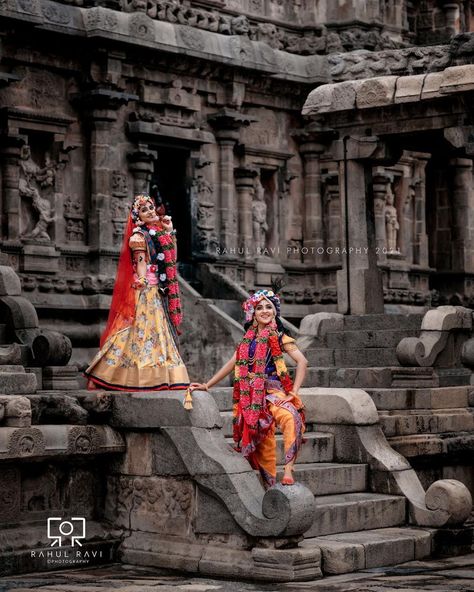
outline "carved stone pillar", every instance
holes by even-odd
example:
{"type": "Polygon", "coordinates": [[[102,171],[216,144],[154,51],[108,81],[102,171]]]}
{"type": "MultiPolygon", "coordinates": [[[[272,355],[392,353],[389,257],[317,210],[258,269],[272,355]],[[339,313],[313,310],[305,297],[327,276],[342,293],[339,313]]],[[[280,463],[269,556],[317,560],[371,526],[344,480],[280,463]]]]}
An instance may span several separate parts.
{"type": "Polygon", "coordinates": [[[149,150],[147,146],[139,145],[137,149],[127,154],[127,156],[129,163],[129,168],[133,177],[133,194],[136,195],[140,193],[148,193],[150,188],[150,183],[154,169],[154,163],[157,158],[157,152],[155,151],[149,150]]]}
{"type": "Polygon", "coordinates": [[[251,119],[238,112],[225,108],[219,112],[210,116],[208,120],[215,130],[215,134],[219,147],[219,197],[220,229],[221,245],[232,258],[237,257],[237,233],[238,229],[237,218],[237,202],[234,181],[234,148],[240,137],[239,130],[242,125],[249,125],[251,119]]]}
{"type": "Polygon", "coordinates": [[[19,163],[21,146],[24,142],[20,136],[16,137],[8,137],[4,138],[1,148],[2,164],[2,203],[0,203],[0,214],[2,222],[1,227],[1,238],[8,241],[19,241],[20,235],[20,204],[19,181],[19,163]]]}
{"type": "Polygon", "coordinates": [[[386,197],[389,185],[394,178],[385,172],[383,168],[377,167],[373,173],[373,181],[372,185],[374,209],[375,237],[376,253],[379,261],[384,262],[386,259],[386,248],[387,244],[386,231],[385,215],[386,197]]]}
{"type": "Polygon", "coordinates": [[[77,95],[74,100],[84,109],[86,121],[90,136],[90,177],[91,187],[89,223],[89,244],[98,256],[96,263],[96,273],[113,273],[109,261],[100,256],[102,252],[109,253],[113,245],[113,228],[111,222],[111,189],[113,169],[117,169],[118,165],[114,158],[115,153],[111,149],[111,145],[114,141],[115,126],[120,108],[138,97],[123,92],[100,88],[77,95]]]}
{"type": "Polygon", "coordinates": [[[322,209],[321,186],[320,158],[326,147],[324,144],[315,142],[306,142],[301,144],[300,148],[300,152],[303,156],[304,176],[304,213],[303,246],[307,248],[312,252],[316,252],[318,248],[323,246],[323,230],[322,209]]]}
{"type": "Polygon", "coordinates": [[[252,208],[252,203],[254,191],[254,180],[258,174],[257,170],[244,168],[235,168],[234,173],[236,186],[238,197],[238,225],[239,247],[244,255],[245,259],[251,259],[256,256],[252,247],[253,243],[252,208]]]}
{"type": "Polygon", "coordinates": [[[325,229],[325,244],[327,256],[327,260],[331,263],[340,263],[341,259],[340,251],[341,243],[341,210],[339,190],[338,176],[337,172],[330,172],[322,176],[322,181],[324,188],[324,208],[323,225],[325,229]]]}
{"type": "Polygon", "coordinates": [[[339,163],[339,178],[343,226],[344,226],[342,242],[343,252],[343,269],[338,272],[337,280],[338,288],[338,310],[343,313],[354,314],[382,313],[384,304],[381,274],[377,264],[374,210],[373,200],[368,190],[372,183],[372,167],[397,161],[398,156],[388,154],[387,146],[374,137],[349,138],[336,141],[333,151],[339,163]]]}
{"type": "Polygon", "coordinates": [[[471,159],[465,158],[452,158],[449,164],[452,168],[453,191],[452,192],[452,251],[451,270],[472,273],[474,272],[474,264],[473,241],[471,237],[474,230],[473,218],[474,204],[474,193],[472,185],[473,175],[473,164],[471,159]]]}
{"type": "Polygon", "coordinates": [[[421,266],[425,268],[429,267],[429,247],[426,223],[426,166],[431,155],[421,153],[417,155],[417,162],[414,176],[417,181],[414,188],[415,192],[415,221],[414,232],[413,255],[413,263],[421,266]]]}

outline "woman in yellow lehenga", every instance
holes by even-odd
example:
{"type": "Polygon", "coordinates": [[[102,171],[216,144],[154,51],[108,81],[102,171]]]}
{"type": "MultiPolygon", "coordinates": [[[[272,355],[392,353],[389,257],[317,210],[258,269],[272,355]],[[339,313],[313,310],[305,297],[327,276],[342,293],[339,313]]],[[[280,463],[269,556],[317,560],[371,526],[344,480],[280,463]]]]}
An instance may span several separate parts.
{"type": "Polygon", "coordinates": [[[177,331],[182,318],[176,270],[176,241],[171,219],[165,215],[162,206],[157,212],[153,199],[144,194],[136,196],[129,216],[120,257],[108,323],[101,339],[100,350],[85,372],[91,388],[100,387],[112,390],[153,391],[172,389],[186,389],[189,384],[188,374],[178,351],[177,342],[177,331]]]}
{"type": "Polygon", "coordinates": [[[286,333],[280,318],[280,299],[273,290],[260,290],[250,297],[243,305],[246,315],[246,333],[233,356],[206,384],[192,383],[190,388],[207,390],[233,371],[234,375],[233,414],[233,434],[235,446],[250,462],[253,467],[259,470],[267,487],[276,483],[276,447],[275,430],[278,426],[283,434],[285,454],[283,484],[290,485],[294,483],[293,466],[302,443],[305,424],[303,405],[297,394],[306,374],[307,360],[297,347],[293,339],[286,333]],[[297,364],[294,383],[290,378],[283,357],[282,350],[288,353],[297,364]]]}

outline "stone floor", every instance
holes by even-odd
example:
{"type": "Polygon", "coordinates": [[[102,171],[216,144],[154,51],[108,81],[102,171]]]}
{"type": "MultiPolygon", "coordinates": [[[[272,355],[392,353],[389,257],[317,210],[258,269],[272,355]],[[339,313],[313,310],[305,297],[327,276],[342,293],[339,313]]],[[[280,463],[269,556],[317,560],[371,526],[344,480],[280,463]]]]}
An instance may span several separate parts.
{"type": "Polygon", "coordinates": [[[0,592],[24,592],[28,591],[51,592],[212,592],[296,592],[300,591],[331,592],[474,592],[474,553],[460,557],[423,562],[418,561],[388,568],[380,568],[308,582],[285,584],[268,584],[219,580],[184,576],[162,570],[145,569],[118,565],[87,569],[40,573],[0,579],[0,592]]]}

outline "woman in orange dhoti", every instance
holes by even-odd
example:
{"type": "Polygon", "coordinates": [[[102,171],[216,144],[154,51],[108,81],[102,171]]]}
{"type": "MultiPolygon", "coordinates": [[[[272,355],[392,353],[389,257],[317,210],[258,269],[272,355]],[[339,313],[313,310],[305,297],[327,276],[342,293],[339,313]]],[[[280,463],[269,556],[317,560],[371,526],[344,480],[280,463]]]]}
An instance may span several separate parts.
{"type": "Polygon", "coordinates": [[[164,215],[163,207],[156,211],[153,199],[147,195],[138,195],[135,199],[129,216],[118,266],[112,302],[107,325],[101,339],[100,350],[85,372],[92,389],[96,385],[110,390],[155,391],[170,389],[186,389],[189,384],[188,374],[178,351],[177,342],[177,331],[182,318],[176,270],[176,248],[175,235],[170,218],[164,215]]]}
{"type": "Polygon", "coordinates": [[[306,374],[307,360],[297,347],[293,338],[286,334],[280,318],[280,299],[273,291],[261,290],[250,297],[243,305],[246,315],[246,332],[234,355],[206,384],[192,383],[190,388],[207,390],[233,371],[234,375],[233,410],[233,435],[236,449],[240,451],[261,474],[268,488],[276,483],[276,446],[275,431],[277,426],[282,431],[285,452],[283,484],[290,485],[294,483],[292,471],[295,460],[302,443],[305,428],[303,407],[298,392],[306,374]],[[297,362],[295,379],[293,384],[282,356],[284,351],[297,362]]]}

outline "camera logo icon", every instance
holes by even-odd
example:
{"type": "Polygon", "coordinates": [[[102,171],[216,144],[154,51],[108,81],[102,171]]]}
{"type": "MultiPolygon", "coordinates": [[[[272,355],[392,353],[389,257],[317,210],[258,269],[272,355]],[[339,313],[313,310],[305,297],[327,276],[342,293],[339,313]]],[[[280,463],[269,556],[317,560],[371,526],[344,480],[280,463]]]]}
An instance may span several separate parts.
{"type": "Polygon", "coordinates": [[[71,542],[71,546],[83,546],[79,539],[84,539],[86,536],[86,520],[82,517],[73,517],[69,520],[63,520],[63,518],[57,517],[51,517],[47,519],[47,537],[52,540],[51,547],[56,546],[61,547],[63,538],[70,538],[71,542]]]}

